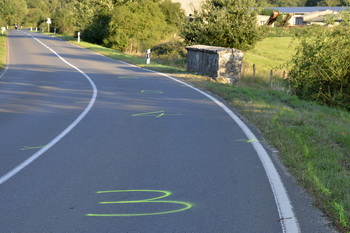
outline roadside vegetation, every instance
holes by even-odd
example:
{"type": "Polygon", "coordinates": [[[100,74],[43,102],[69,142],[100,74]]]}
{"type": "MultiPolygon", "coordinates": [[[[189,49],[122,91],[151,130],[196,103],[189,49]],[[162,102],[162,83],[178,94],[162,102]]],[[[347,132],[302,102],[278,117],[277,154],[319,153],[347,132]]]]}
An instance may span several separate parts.
{"type": "MultiPolygon", "coordinates": [[[[170,74],[184,79],[200,88],[210,91],[224,99],[250,122],[259,128],[267,142],[278,150],[280,158],[297,180],[313,197],[317,206],[321,208],[341,231],[350,232],[350,62],[349,12],[344,12],[342,25],[332,28],[313,27],[302,29],[248,27],[255,24],[255,12],[250,10],[252,6],[280,6],[311,5],[340,5],[347,1],[334,0],[310,1],[271,0],[259,1],[261,5],[253,0],[207,0],[204,11],[194,12],[195,19],[186,19],[179,5],[167,0],[163,1],[157,0],[70,0],[52,0],[50,5],[41,0],[0,0],[0,4],[21,3],[21,14],[0,11],[1,18],[0,23],[10,23],[23,22],[23,25],[47,29],[46,18],[52,17],[51,33],[57,27],[58,36],[70,42],[118,60],[125,61],[138,66],[170,74]],[[186,73],[186,54],[185,45],[199,43],[236,48],[246,50],[244,61],[243,76],[236,86],[218,83],[208,78],[186,73]],[[146,65],[146,48],[152,48],[151,64],[146,65]],[[234,17],[241,17],[242,21],[239,25],[235,24],[234,17]],[[81,32],[82,42],[77,43],[77,32],[81,32]]],[[[0,36],[0,58],[3,53],[4,37],[0,36]]]]}
{"type": "Polygon", "coordinates": [[[6,49],[6,34],[0,34],[0,70],[4,69],[6,65],[7,50],[6,49]]]}

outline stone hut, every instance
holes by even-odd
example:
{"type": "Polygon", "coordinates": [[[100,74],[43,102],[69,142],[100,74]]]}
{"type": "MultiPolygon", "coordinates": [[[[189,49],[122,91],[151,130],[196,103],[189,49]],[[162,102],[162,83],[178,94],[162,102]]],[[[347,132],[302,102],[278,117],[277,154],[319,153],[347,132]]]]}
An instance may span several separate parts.
{"type": "Polygon", "coordinates": [[[241,77],[243,56],[243,52],[239,50],[231,48],[218,47],[201,45],[195,45],[186,47],[187,51],[187,71],[195,73],[199,73],[213,78],[213,79],[227,83],[235,84],[241,77]]]}

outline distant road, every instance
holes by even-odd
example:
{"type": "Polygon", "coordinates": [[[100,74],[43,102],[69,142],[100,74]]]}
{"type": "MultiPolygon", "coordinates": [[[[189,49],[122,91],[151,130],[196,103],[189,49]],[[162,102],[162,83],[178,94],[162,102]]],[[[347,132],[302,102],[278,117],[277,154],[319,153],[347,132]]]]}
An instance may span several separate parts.
{"type": "Polygon", "coordinates": [[[330,232],[305,195],[269,156],[256,137],[244,123],[226,107],[211,96],[178,80],[105,57],[54,38],[41,34],[21,30],[9,32],[10,60],[9,68],[0,81],[0,232],[92,232],[201,232],[298,232],[300,227],[302,232],[330,232]]]}

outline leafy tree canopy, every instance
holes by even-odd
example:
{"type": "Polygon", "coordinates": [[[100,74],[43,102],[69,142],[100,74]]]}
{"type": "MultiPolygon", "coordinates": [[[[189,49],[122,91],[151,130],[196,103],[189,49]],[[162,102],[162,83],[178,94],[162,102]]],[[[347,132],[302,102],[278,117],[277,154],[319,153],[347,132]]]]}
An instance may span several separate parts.
{"type": "MultiPolygon", "coordinates": [[[[24,20],[25,15],[26,15],[28,10],[26,1],[24,0],[0,0],[0,17],[4,22],[2,23],[5,23],[9,25],[18,24],[22,24],[24,20]]],[[[4,26],[6,25],[1,25],[4,26]]]]}
{"type": "Polygon", "coordinates": [[[243,50],[247,50],[253,47],[256,42],[260,39],[261,33],[261,27],[258,27],[256,20],[257,11],[253,7],[256,1],[250,0],[207,0],[202,6],[201,10],[199,12],[195,12],[193,20],[183,27],[182,34],[188,44],[202,44],[216,46],[230,47],[243,50]]]}
{"type": "Polygon", "coordinates": [[[151,0],[143,0],[138,2],[131,1],[127,3],[117,7],[113,10],[111,20],[109,24],[109,36],[103,42],[108,46],[120,50],[124,50],[128,48],[135,51],[141,50],[152,46],[164,38],[164,35],[168,35],[170,32],[166,23],[166,18],[161,9],[158,3],[151,0]]]}
{"type": "Polygon", "coordinates": [[[265,7],[275,6],[276,7],[293,7],[312,6],[345,6],[349,5],[349,0],[261,0],[263,1],[256,0],[258,1],[256,2],[265,7]]]}

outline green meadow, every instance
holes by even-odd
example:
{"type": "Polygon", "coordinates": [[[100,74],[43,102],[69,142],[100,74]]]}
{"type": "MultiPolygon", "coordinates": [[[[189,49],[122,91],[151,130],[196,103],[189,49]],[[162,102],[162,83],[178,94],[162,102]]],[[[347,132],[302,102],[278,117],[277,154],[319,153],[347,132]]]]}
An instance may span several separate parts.
{"type": "Polygon", "coordinates": [[[281,70],[286,70],[284,64],[292,59],[294,51],[297,45],[297,41],[291,37],[269,37],[257,43],[254,49],[245,53],[244,58],[244,75],[248,76],[252,75],[253,71],[252,67],[254,63],[256,67],[256,75],[265,78],[269,77],[270,70],[276,71],[281,70]]]}

